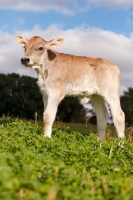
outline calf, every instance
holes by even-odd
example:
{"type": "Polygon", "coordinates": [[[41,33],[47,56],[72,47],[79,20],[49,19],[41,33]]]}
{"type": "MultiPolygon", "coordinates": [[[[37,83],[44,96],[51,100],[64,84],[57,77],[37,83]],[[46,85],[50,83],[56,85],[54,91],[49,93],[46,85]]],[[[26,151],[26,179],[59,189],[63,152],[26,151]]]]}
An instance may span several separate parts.
{"type": "Polygon", "coordinates": [[[110,106],[110,107],[114,123],[117,133],[120,138],[124,137],[124,114],[121,108],[120,103],[119,95],[120,79],[120,71],[116,65],[104,59],[70,55],[56,52],[51,49],[52,47],[56,47],[60,46],[63,42],[62,38],[55,39],[47,41],[42,38],[38,36],[35,36],[30,39],[28,39],[22,36],[17,36],[17,40],[20,45],[25,49],[25,53],[21,60],[22,64],[27,67],[33,68],[37,71],[38,77],[38,82],[37,82],[43,96],[44,108],[43,120],[45,128],[44,132],[44,136],[51,137],[52,130],[52,126],[56,116],[57,108],[61,100],[66,96],[78,96],[81,103],[87,103],[90,99],[95,109],[97,118],[98,136],[101,141],[104,139],[108,117],[108,112],[104,102],[107,102],[110,106]]]}

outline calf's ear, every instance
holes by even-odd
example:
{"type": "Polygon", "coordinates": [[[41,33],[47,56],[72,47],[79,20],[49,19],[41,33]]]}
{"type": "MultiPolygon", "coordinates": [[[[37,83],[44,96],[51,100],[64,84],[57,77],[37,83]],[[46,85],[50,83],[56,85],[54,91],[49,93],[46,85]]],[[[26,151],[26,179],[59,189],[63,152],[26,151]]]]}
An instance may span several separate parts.
{"type": "Polygon", "coordinates": [[[19,45],[22,45],[20,46],[24,47],[28,41],[28,39],[22,36],[17,36],[16,39],[19,45]]]}
{"type": "Polygon", "coordinates": [[[53,39],[47,42],[47,49],[54,47],[58,47],[63,43],[64,39],[62,38],[55,38],[57,39],[53,39]]]}

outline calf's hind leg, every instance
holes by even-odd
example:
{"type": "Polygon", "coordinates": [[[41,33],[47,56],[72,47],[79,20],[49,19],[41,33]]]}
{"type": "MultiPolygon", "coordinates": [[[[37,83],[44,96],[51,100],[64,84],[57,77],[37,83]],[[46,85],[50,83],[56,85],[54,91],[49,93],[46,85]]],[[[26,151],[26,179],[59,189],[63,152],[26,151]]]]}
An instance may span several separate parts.
{"type": "Polygon", "coordinates": [[[113,119],[114,124],[117,132],[117,134],[119,138],[123,138],[124,137],[125,121],[125,117],[124,113],[121,108],[120,103],[119,97],[114,99],[109,99],[108,103],[109,103],[111,111],[111,112],[113,119]]]}
{"type": "Polygon", "coordinates": [[[94,107],[95,113],[96,111],[97,122],[97,126],[98,136],[101,141],[103,141],[105,136],[107,123],[109,116],[109,114],[105,105],[105,101],[104,100],[101,96],[95,95],[94,94],[91,98],[91,101],[94,107]]]}

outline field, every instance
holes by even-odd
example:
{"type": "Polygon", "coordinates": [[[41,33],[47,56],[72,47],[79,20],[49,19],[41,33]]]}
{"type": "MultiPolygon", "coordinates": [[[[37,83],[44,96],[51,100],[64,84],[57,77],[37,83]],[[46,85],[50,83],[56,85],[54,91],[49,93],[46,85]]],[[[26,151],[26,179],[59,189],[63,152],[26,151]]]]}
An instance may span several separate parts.
{"type": "Polygon", "coordinates": [[[114,139],[112,135],[110,140],[107,136],[101,147],[96,135],[93,133],[93,129],[90,129],[89,134],[82,133],[71,130],[66,126],[61,128],[56,125],[53,129],[53,137],[50,139],[42,137],[43,127],[37,124],[30,123],[31,122],[8,118],[9,119],[4,118],[0,120],[0,199],[7,200],[88,200],[133,200],[133,147],[132,140],[133,136],[131,130],[128,132],[127,139],[124,140],[124,146],[118,146],[119,139],[114,139]]]}

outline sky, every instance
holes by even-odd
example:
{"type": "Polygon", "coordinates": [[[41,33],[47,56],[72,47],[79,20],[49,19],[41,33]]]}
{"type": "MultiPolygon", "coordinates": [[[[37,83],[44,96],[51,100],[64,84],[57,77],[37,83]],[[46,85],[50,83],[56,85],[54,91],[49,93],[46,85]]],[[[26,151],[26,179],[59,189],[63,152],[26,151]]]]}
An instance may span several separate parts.
{"type": "Polygon", "coordinates": [[[34,69],[26,68],[20,64],[20,58],[24,55],[24,50],[16,43],[16,35],[22,35],[28,38],[36,35],[42,37],[46,40],[50,40],[59,37],[64,38],[64,42],[56,51],[70,54],[87,56],[92,57],[100,57],[115,63],[119,68],[121,72],[121,81],[120,94],[122,95],[124,91],[126,91],[128,87],[133,87],[133,0],[0,0],[0,73],[8,74],[9,73],[17,73],[21,75],[26,75],[34,77],[38,77],[34,69]]]}

